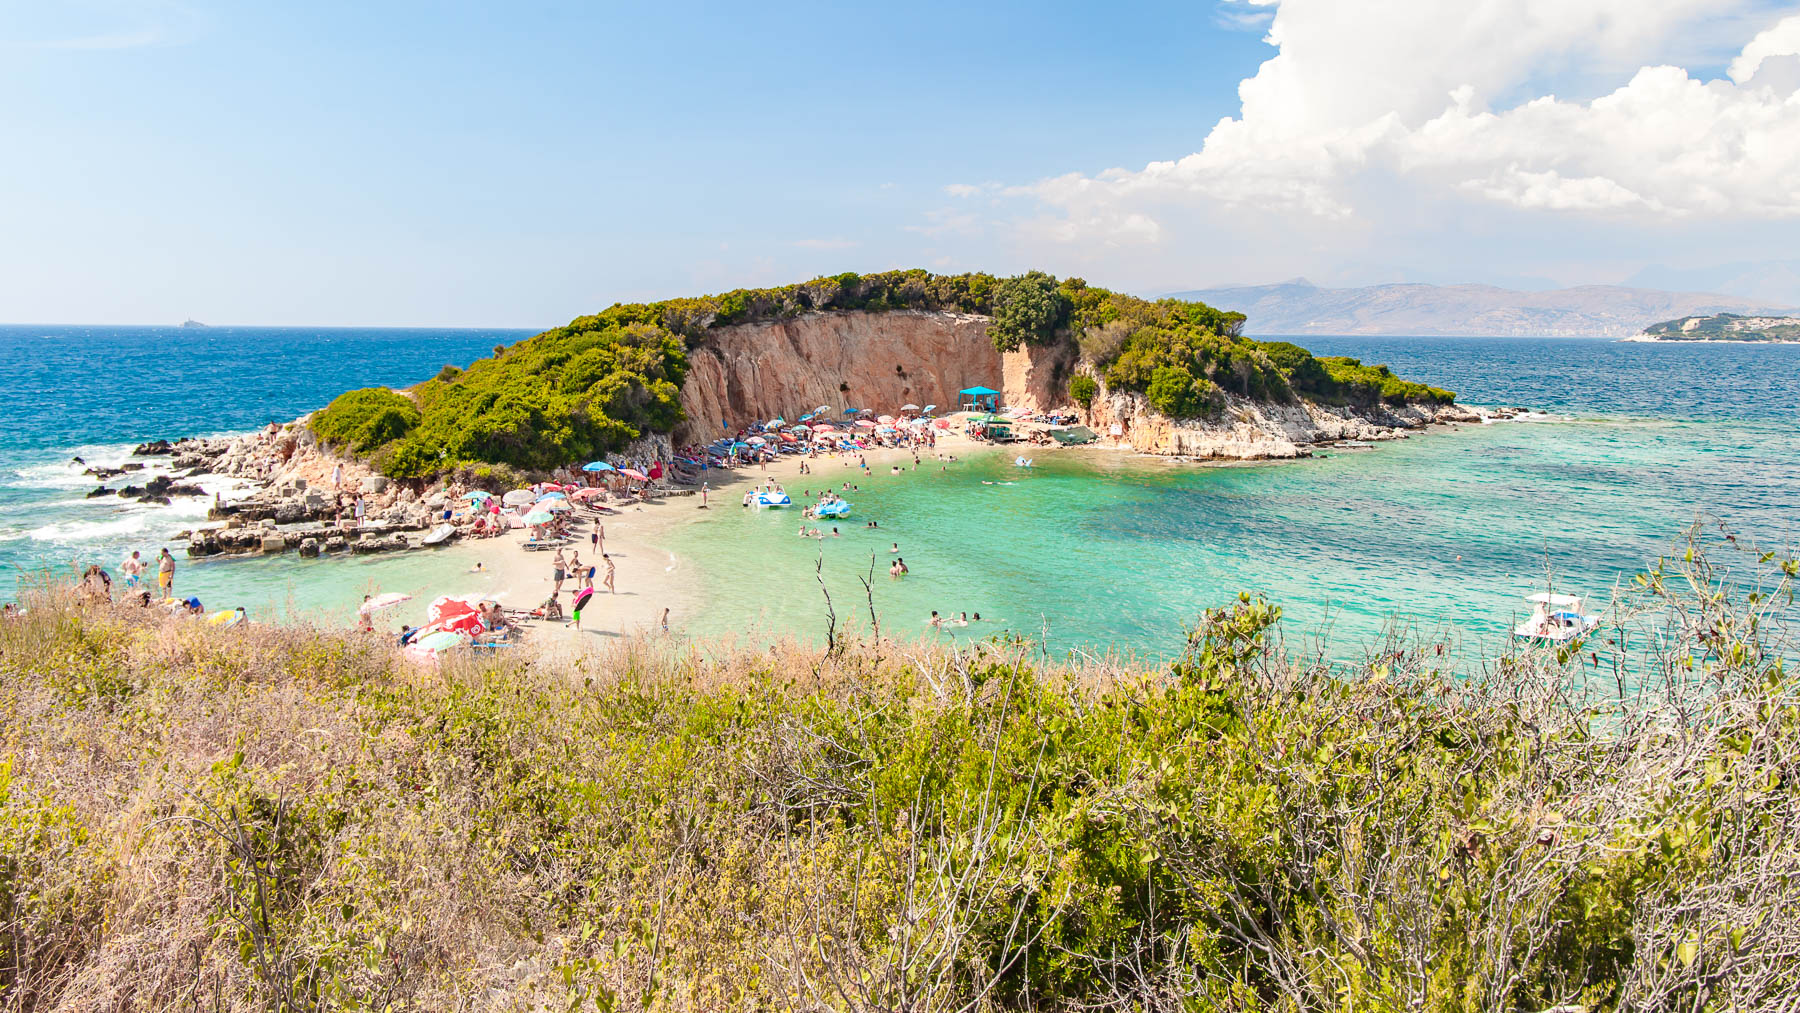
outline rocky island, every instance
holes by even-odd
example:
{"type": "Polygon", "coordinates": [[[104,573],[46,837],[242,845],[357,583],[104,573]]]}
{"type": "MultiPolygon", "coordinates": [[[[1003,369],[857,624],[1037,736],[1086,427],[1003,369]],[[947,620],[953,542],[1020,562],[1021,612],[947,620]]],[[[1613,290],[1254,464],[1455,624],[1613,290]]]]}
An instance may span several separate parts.
{"type": "Polygon", "coordinates": [[[143,486],[95,489],[92,495],[198,496],[201,476],[232,480],[232,494],[215,498],[206,527],[183,533],[190,556],[298,550],[304,555],[406,549],[446,506],[449,484],[499,491],[595,458],[670,461],[681,447],[703,444],[746,425],[819,404],[896,410],[905,403],[954,407],[963,388],[989,386],[1010,411],[1078,419],[1101,436],[1104,449],[1201,460],[1287,459],[1309,456],[1319,445],[1394,439],[1433,424],[1480,422],[1484,414],[1456,404],[1455,395],[1351,358],[1315,356],[1296,344],[1243,337],[1244,315],[1181,299],[1149,301],[1037,272],[1011,278],[898,271],[874,275],[843,274],[778,288],[615,307],[506,347],[464,368],[448,364],[436,377],[408,389],[371,388],[347,392],[308,417],[241,436],[143,444],[136,457],[165,459],[168,473],[143,486]],[[346,512],[360,498],[366,515],[354,532],[345,531],[346,512]]]}
{"type": "Polygon", "coordinates": [[[1718,341],[1742,342],[1785,343],[1800,342],[1800,317],[1784,316],[1750,316],[1728,313],[1707,316],[1690,316],[1653,324],[1637,335],[1622,340],[1633,342],[1718,341]]]}

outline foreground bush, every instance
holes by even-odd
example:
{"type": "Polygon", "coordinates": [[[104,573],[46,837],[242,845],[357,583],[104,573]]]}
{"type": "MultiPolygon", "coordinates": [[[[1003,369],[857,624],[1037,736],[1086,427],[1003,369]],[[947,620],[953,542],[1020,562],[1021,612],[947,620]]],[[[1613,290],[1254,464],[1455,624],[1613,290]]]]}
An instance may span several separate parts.
{"type": "Polygon", "coordinates": [[[262,628],[237,632],[48,599],[0,629],[0,685],[9,768],[0,836],[0,988],[13,1009],[843,1009],[1458,1010],[1786,1008],[1800,996],[1800,815],[1795,809],[1800,730],[1785,661],[1793,563],[1767,557],[1764,585],[1729,588],[1698,554],[1646,575],[1612,627],[1561,655],[1516,654],[1459,677],[1441,645],[1378,644],[1363,665],[1334,666],[1287,657],[1271,632],[1279,611],[1250,598],[1205,615],[1179,662],[1160,670],[1037,665],[1027,645],[996,643],[958,653],[886,643],[740,653],[636,643],[574,665],[501,658],[421,672],[397,661],[384,643],[347,634],[262,628]]]}

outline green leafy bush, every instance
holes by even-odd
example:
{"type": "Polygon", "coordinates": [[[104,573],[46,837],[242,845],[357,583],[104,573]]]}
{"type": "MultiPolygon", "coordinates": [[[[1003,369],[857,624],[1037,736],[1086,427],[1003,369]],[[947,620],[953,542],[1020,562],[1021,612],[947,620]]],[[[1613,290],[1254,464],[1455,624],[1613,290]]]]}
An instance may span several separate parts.
{"type": "Polygon", "coordinates": [[[1098,384],[1093,377],[1086,374],[1078,374],[1071,378],[1069,385],[1069,394],[1072,400],[1084,408],[1090,408],[1099,390],[1098,384]]]}
{"type": "Polygon", "coordinates": [[[1455,401],[1454,392],[1398,378],[1384,365],[1365,365],[1355,358],[1343,357],[1330,357],[1319,360],[1335,385],[1334,393],[1352,402],[1367,404],[1382,402],[1392,405],[1411,403],[1448,404],[1455,401]]]}
{"type": "Polygon", "coordinates": [[[1002,280],[995,285],[989,333],[995,347],[1002,351],[1012,351],[1024,345],[1042,345],[1052,342],[1068,317],[1070,302],[1059,287],[1056,279],[1040,271],[1031,271],[1023,275],[1002,280]]]}
{"type": "Polygon", "coordinates": [[[325,408],[314,414],[309,425],[323,441],[359,452],[370,452],[404,436],[420,423],[421,417],[418,407],[406,396],[383,386],[349,391],[337,397],[325,408]]]}

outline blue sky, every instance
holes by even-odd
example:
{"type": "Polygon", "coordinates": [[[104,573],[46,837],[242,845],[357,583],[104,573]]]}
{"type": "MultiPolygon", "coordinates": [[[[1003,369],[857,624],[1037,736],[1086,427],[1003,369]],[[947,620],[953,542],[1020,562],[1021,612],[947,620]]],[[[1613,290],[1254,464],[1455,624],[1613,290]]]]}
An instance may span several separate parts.
{"type": "MultiPolygon", "coordinates": [[[[1682,180],[1640,179],[1610,167],[1505,162],[1509,133],[1482,140],[1503,153],[1493,165],[1450,164],[1416,134],[1322,168],[1312,156],[1389,113],[1380,105],[1319,117],[1335,85],[1356,90],[1391,69],[1356,62],[1350,78],[1332,72],[1331,34],[1303,4],[781,4],[174,3],[108,0],[35,6],[0,0],[0,137],[0,321],[149,322],[550,325],[615,302],[802,279],[821,272],[906,266],[1010,272],[1036,266],[1138,291],[1294,276],[1350,283],[1461,271],[1436,280],[1614,280],[1648,262],[1628,252],[1647,238],[1698,234],[1682,180]],[[1238,89],[1280,51],[1309,61],[1287,104],[1245,105],[1238,89]],[[1254,148],[1216,133],[1215,123],[1239,116],[1254,148]],[[1284,50],[1263,39],[1271,17],[1288,20],[1284,50]],[[1246,149],[1289,158],[1248,171],[1246,149]]],[[[1691,2],[1666,0],[1666,31],[1608,41],[1609,21],[1572,22],[1470,79],[1499,113],[1565,85],[1578,103],[1627,85],[1639,64],[1674,59],[1697,78],[1722,76],[1727,61],[1785,12],[1746,1],[1696,43],[1691,2]],[[1592,44],[1603,57],[1569,60],[1570,46],[1592,44]]],[[[1459,67],[1417,82],[1432,100],[1409,110],[1404,80],[1388,103],[1411,130],[1442,112],[1459,67]]],[[[1747,207],[1783,186],[1756,178],[1730,197],[1747,207]]],[[[1789,220],[1744,214],[1774,249],[1789,220]]],[[[1690,259],[1744,260],[1740,251],[1693,250],[1690,259]]],[[[1529,139],[1532,123],[1503,125],[1529,139]]]]}

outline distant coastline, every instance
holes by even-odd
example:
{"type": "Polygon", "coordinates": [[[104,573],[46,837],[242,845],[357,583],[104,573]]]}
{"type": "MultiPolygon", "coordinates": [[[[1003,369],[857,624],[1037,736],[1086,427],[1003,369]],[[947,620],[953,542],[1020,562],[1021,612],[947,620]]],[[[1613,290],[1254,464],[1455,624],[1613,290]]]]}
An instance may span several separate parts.
{"type": "Polygon", "coordinates": [[[1713,315],[1693,315],[1660,322],[1648,326],[1639,334],[1623,340],[1638,342],[1791,343],[1800,342],[1800,317],[1767,315],[1753,316],[1729,313],[1720,313],[1713,315]]]}

